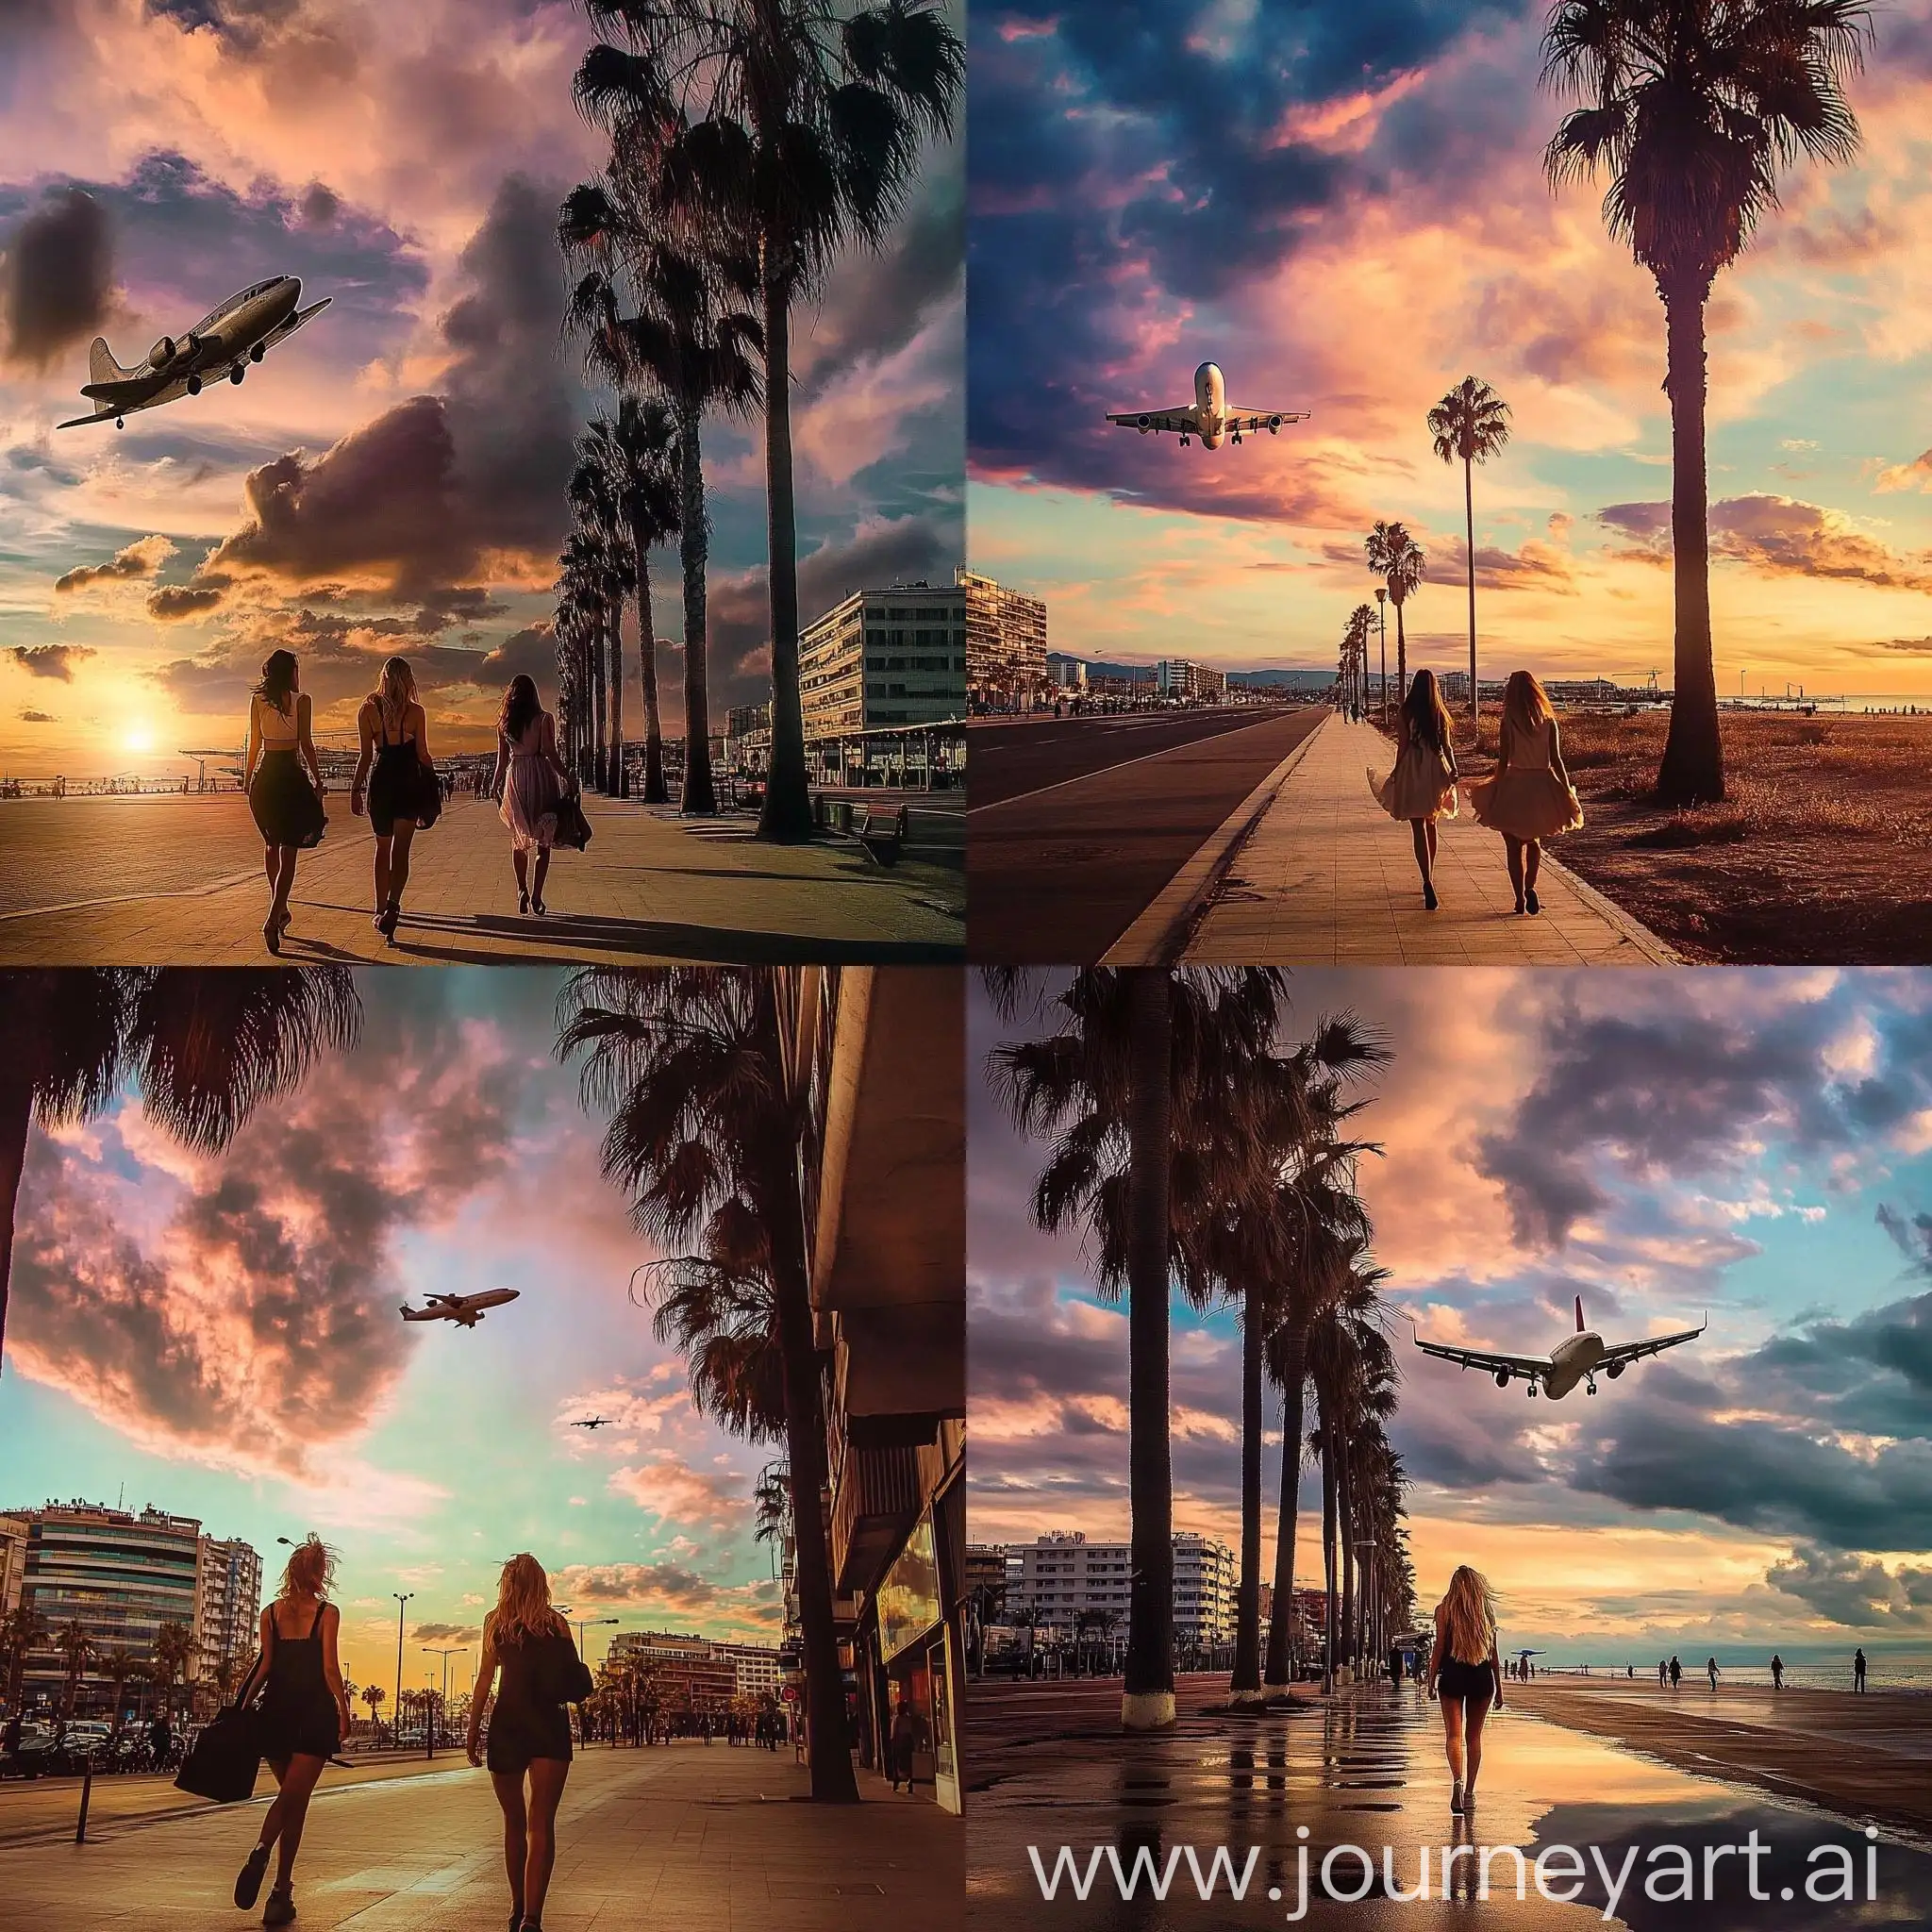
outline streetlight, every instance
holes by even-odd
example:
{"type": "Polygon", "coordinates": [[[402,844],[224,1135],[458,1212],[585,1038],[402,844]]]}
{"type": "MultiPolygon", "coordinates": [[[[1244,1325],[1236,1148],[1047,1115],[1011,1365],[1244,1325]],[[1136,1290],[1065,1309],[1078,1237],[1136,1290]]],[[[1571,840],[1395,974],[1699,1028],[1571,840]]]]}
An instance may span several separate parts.
{"type": "Polygon", "coordinates": [[[398,1636],[394,1717],[396,1740],[400,1744],[400,1723],[402,1707],[402,1685],[404,1637],[404,1607],[415,1592],[391,1592],[399,1606],[398,1616],[398,1636]]]}
{"type": "Polygon", "coordinates": [[[1375,595],[1379,610],[1380,637],[1380,677],[1382,723],[1386,729],[1388,722],[1388,707],[1386,629],[1387,586],[1376,587],[1375,595]]]}
{"type": "Polygon", "coordinates": [[[576,1630],[579,1648],[580,1661],[586,1660],[584,1632],[589,1627],[618,1624],[622,1620],[615,1615],[599,1618],[575,1619],[569,1616],[570,1607],[561,1607],[558,1612],[576,1630]]]}
{"type": "MultiPolygon", "coordinates": [[[[451,1656],[467,1652],[467,1644],[443,1648],[433,1646],[419,1646],[427,1654],[438,1655],[442,1660],[442,1701],[446,1707],[448,1689],[448,1660],[451,1656]]],[[[428,1758],[433,1760],[434,1752],[435,1708],[433,1704],[430,1712],[428,1729],[428,1758]]]]}

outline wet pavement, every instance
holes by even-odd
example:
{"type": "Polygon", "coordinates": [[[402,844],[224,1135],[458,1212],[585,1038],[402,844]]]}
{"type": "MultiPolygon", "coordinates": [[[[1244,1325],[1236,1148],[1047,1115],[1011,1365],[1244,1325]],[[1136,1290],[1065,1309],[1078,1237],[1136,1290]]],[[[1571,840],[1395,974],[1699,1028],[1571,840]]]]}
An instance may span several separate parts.
{"type": "Polygon", "coordinates": [[[1886,1833],[1869,1840],[1861,1824],[1713,1778],[1697,1776],[1508,1708],[1491,1719],[1474,1816],[1455,1818],[1438,1714],[1412,1688],[1374,1687],[1261,1719],[1191,1717],[1165,1737],[1076,1737],[1002,1754],[989,1783],[969,1800],[969,1919],[975,1926],[1098,1932],[1304,1924],[1356,1928],[1621,1924],[1647,1932],[1659,1928],[1915,1926],[1932,1921],[1932,1852],[1886,1833]],[[1213,1856],[1224,1845],[1238,1876],[1254,1857],[1243,1897],[1236,1900],[1213,1856]],[[1152,1874],[1172,1871],[1164,1902],[1153,1895],[1152,1874]],[[1427,1894],[1416,1895],[1426,1857],[1427,1894]],[[1525,1863],[1519,1900],[1516,1853],[1525,1863]]]}

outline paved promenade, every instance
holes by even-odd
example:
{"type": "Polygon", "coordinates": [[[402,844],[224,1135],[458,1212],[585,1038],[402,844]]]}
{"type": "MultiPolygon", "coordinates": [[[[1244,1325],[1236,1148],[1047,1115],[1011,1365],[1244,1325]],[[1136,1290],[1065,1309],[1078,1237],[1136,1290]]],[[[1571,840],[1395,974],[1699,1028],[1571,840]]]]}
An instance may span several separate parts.
{"type": "MultiPolygon", "coordinates": [[[[691,1932],[951,1932],[962,1920],[963,1826],[926,1799],[891,1798],[841,1808],[801,1802],[808,1777],[788,1754],[682,1743],[642,1750],[592,1749],[574,1765],[558,1817],[558,1859],[544,1920],[547,1932],[613,1932],[645,1925],[691,1932]]],[[[509,1900],[501,1864],[500,1816],[486,1774],[457,1763],[359,1783],[330,1771],[310,1808],[294,1886],[300,1926],[375,1932],[501,1932],[509,1900]]],[[[266,1800],[108,1830],[100,1843],[0,1847],[0,1924],[60,1932],[227,1932],[259,1921],[235,1911],[229,1891],[266,1800]]]]}
{"type": "Polygon", "coordinates": [[[1441,907],[1432,914],[1424,908],[1410,831],[1383,813],[1369,791],[1367,771],[1388,772],[1393,749],[1375,729],[1331,715],[1257,787],[1107,956],[1112,964],[1177,957],[1203,963],[1594,965],[1674,963],[1675,955],[1659,938],[1559,865],[1560,839],[1546,846],[1539,889],[1541,915],[1517,917],[1500,838],[1474,824],[1465,802],[1460,818],[1441,824],[1436,880],[1441,907]]]}
{"type": "MultiPolygon", "coordinates": [[[[341,793],[330,794],[328,836],[299,861],[285,961],[378,960],[417,964],[630,962],[669,959],[923,961],[957,958],[964,942],[964,875],[958,868],[909,860],[885,869],[849,840],[778,847],[757,842],[749,816],[687,821],[665,809],[591,797],[585,804],[594,833],[587,852],[557,854],[546,891],[549,918],[519,917],[508,840],[493,805],[460,794],[414,845],[403,923],[392,948],[373,929],[373,838],[341,793]]],[[[83,963],[263,963],[267,889],[246,801],[235,794],[215,798],[28,800],[0,805],[0,966],[83,963]]]]}

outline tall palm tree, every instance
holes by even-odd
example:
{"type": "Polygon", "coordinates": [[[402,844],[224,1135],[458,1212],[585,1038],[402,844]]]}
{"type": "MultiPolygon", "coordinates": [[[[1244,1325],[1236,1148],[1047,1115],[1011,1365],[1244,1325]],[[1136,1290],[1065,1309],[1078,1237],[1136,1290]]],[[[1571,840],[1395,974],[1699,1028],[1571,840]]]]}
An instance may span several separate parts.
{"type": "Polygon", "coordinates": [[[584,0],[595,26],[622,43],[593,47],[579,69],[577,97],[594,121],[613,131],[625,168],[654,180],[686,232],[723,233],[757,262],[765,360],[765,450],[773,688],[773,749],[759,836],[786,841],[811,836],[799,684],[796,537],[792,472],[789,347],[792,308],[816,300],[835,261],[850,248],[881,249],[910,190],[924,142],[949,135],[963,79],[964,47],[938,9],[919,0],[852,7],[838,0],[721,0],[708,7],[663,6],[659,0],[584,0]]]}
{"type": "Polygon", "coordinates": [[[1351,695],[1357,714],[1365,714],[1367,707],[1369,641],[1374,630],[1376,614],[1374,607],[1365,602],[1357,605],[1350,614],[1344,633],[1344,643],[1351,671],[1351,695]]]}
{"type": "Polygon", "coordinates": [[[177,1679],[185,1683],[193,1662],[197,1647],[192,1627],[186,1624],[170,1621],[158,1624],[152,1649],[151,1661],[157,1681],[162,1691],[164,1716],[172,1714],[173,1687],[177,1679]]]}
{"type": "Polygon", "coordinates": [[[43,1616],[30,1604],[24,1602],[0,1619],[0,1660],[4,1660],[6,1699],[9,1711],[18,1711],[23,1676],[28,1652],[42,1642],[52,1633],[43,1616]]]}
{"type": "Polygon", "coordinates": [[[98,1116],[130,1080],[139,1089],[147,1117],[198,1153],[219,1153],[261,1103],[293,1091],[324,1052],[347,1049],[359,1032],[361,1005],[347,969],[324,966],[302,969],[78,968],[8,974],[8,1051],[0,1059],[0,1344],[4,1344],[15,1212],[30,1128],[79,1124],[98,1116]]]}
{"type": "Polygon", "coordinates": [[[1674,701],[1657,792],[1664,803],[1681,805],[1722,800],[1725,794],[1709,610],[1704,312],[1716,275],[1739,257],[1778,198],[1778,174],[1806,158],[1829,164],[1850,161],[1861,138],[1843,89],[1859,70],[1873,27],[1867,0],[1554,0],[1543,39],[1542,84],[1584,103],[1566,115],[1545,150],[1545,168],[1553,186],[1605,175],[1604,220],[1653,276],[1667,315],[1667,379],[1673,425],[1674,701]]]}
{"type": "Polygon", "coordinates": [[[70,1719],[74,1716],[79,1690],[90,1665],[98,1655],[99,1645],[80,1620],[74,1619],[62,1625],[54,1635],[54,1646],[63,1658],[63,1691],[62,1715],[70,1719]]]}
{"type": "Polygon", "coordinates": [[[1383,579],[1389,598],[1397,610],[1398,639],[1398,691],[1406,694],[1407,684],[1404,608],[1407,600],[1418,589],[1425,571],[1425,556],[1403,524],[1377,520],[1364,545],[1369,570],[1383,579]]]}
{"type": "MultiPolygon", "coordinates": [[[[1099,1291],[1128,1294],[1131,1539],[1129,1624],[1123,1701],[1124,1729],[1159,1729],[1174,1723],[1172,1486],[1169,1439],[1170,1278],[1198,1306],[1210,1296],[1213,1279],[1203,1209],[1216,1198],[1212,1178],[1224,1161],[1234,1168],[1256,1123],[1238,1104],[1248,1085],[1236,1074],[1265,1057],[1282,1008],[1286,979],[1273,969],[1092,969],[1074,974],[1053,1002],[1063,1017],[1047,1037],[1004,1042],[990,1057],[989,1074],[1020,1130],[1055,1143],[1033,1193],[1033,1218],[1048,1232],[1085,1223],[1094,1237],[1099,1291]]],[[[990,969],[986,976],[996,1004],[1010,1020],[1024,1004],[1028,977],[1013,969],[990,969]]]]}
{"type": "Polygon", "coordinates": [[[674,419],[668,408],[659,401],[624,394],[614,418],[600,416],[591,422],[581,443],[605,469],[626,531],[635,573],[633,588],[639,621],[639,658],[646,723],[643,801],[659,805],[667,801],[655,644],[655,622],[649,558],[652,550],[678,533],[679,491],[674,419]]]}
{"type": "Polygon", "coordinates": [[[625,597],[633,579],[628,528],[609,470],[586,434],[577,440],[577,458],[567,487],[568,501],[578,529],[596,553],[602,600],[604,662],[599,666],[608,695],[608,740],[598,747],[599,787],[610,796],[621,795],[624,788],[622,620],[625,597]]]}
{"type": "Polygon", "coordinates": [[[1473,465],[1500,452],[1508,440],[1510,408],[1487,384],[1471,374],[1449,391],[1429,412],[1427,420],[1436,455],[1447,464],[1460,459],[1465,471],[1465,502],[1470,662],[1470,713],[1473,726],[1478,718],[1477,651],[1475,618],[1475,577],[1473,515],[1473,465]]]}
{"type": "MultiPolygon", "coordinates": [[[[623,388],[648,387],[666,399],[676,426],[680,560],[683,575],[686,677],[685,766],[680,809],[696,815],[716,811],[708,709],[707,581],[709,531],[703,472],[701,428],[708,409],[743,415],[756,407],[761,390],[757,357],[762,345],[758,320],[740,306],[758,291],[756,267],[742,257],[666,246],[655,204],[614,174],[575,189],[562,206],[558,233],[568,258],[588,264],[572,295],[567,325],[584,339],[586,369],[623,388]],[[621,289],[636,303],[636,314],[623,314],[621,289]]],[[[588,95],[580,74],[578,95],[608,120],[621,147],[635,111],[621,96],[588,95]]]]}
{"type": "Polygon", "coordinates": [[[792,1491],[796,1580],[808,1689],[807,1717],[813,1797],[856,1803],[833,1609],[832,1582],[823,1503],[828,1463],[820,1390],[824,1365],[815,1341],[797,1178],[807,1101],[789,1081],[780,993],[774,969],[678,967],[644,973],[591,968],[574,976],[559,1000],[558,1058],[584,1055],[581,1081],[585,1103],[609,1117],[602,1152],[604,1174],[631,1198],[633,1224],[655,1243],[681,1245],[717,1229],[720,1211],[738,1202],[755,1222],[776,1304],[784,1382],[784,1433],[792,1491]]]}
{"type": "Polygon", "coordinates": [[[573,620],[572,641],[577,651],[582,688],[582,711],[577,767],[580,776],[600,789],[603,783],[607,683],[606,629],[608,625],[610,569],[604,548],[593,533],[580,525],[569,537],[559,558],[559,613],[567,606],[573,620]]]}

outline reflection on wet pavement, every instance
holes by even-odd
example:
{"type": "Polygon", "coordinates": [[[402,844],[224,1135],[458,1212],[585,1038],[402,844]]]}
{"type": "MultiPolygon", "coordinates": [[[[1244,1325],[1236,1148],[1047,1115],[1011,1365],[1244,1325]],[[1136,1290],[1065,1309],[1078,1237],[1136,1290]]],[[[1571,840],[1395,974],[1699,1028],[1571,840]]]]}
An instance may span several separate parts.
{"type": "Polygon", "coordinates": [[[969,1807],[969,1910],[977,1924],[1140,1932],[1291,1924],[1363,1928],[1448,1924],[1543,1925],[1621,1924],[1643,1932],[1694,1925],[1701,1932],[1764,1926],[1780,1932],[1932,1924],[1932,1857],[1886,1834],[1873,1846],[1860,1826],[1712,1779],[1700,1778],[1512,1710],[1491,1716],[1474,1816],[1454,1817],[1437,1713],[1412,1690],[1374,1688],[1291,1712],[1188,1726],[1168,1738],[1062,1741],[1027,1754],[1023,1769],[974,1793],[969,1807]],[[1044,1899],[1029,1846],[1046,1881],[1058,1879],[1055,1898],[1044,1899]],[[1243,1896],[1232,1894],[1253,1849],[1243,1896]],[[1551,1897],[1535,1884],[1539,1854],[1551,1897]],[[1163,1901],[1151,1879],[1170,1871],[1163,1901]]]}

